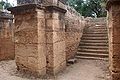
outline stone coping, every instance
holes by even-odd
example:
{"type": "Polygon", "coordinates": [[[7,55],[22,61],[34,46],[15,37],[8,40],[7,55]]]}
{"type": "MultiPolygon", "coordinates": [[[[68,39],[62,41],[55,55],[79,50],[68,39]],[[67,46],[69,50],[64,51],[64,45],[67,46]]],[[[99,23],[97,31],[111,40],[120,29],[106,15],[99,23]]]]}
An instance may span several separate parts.
{"type": "Polygon", "coordinates": [[[107,0],[106,9],[109,10],[109,9],[111,6],[111,5],[115,4],[120,5],[120,0],[107,0]]]}
{"type": "Polygon", "coordinates": [[[0,19],[13,19],[13,15],[9,13],[0,11],[0,19]]]}
{"type": "Polygon", "coordinates": [[[25,4],[27,5],[22,5],[14,7],[8,8],[7,10],[12,12],[14,14],[19,14],[24,12],[28,12],[28,10],[32,10],[37,8],[42,9],[43,9],[40,5],[34,4],[25,4]]]}
{"type": "Polygon", "coordinates": [[[64,9],[57,6],[46,6],[46,8],[48,11],[52,11],[55,10],[59,11],[63,13],[66,13],[68,11],[64,9]]]}
{"type": "Polygon", "coordinates": [[[9,8],[7,9],[10,11],[14,14],[18,14],[26,12],[29,12],[29,10],[33,10],[37,8],[38,9],[42,9],[51,11],[56,10],[61,12],[66,13],[67,10],[64,9],[57,6],[51,5],[53,6],[43,6],[35,4],[25,4],[27,5],[23,5],[9,8]]]}

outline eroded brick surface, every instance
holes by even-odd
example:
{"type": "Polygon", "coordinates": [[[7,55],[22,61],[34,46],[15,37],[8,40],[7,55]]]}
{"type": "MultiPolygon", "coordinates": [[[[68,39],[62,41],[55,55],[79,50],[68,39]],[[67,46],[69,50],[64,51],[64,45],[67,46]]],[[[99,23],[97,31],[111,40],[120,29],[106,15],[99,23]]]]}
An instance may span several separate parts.
{"type": "Polygon", "coordinates": [[[108,0],[107,8],[109,12],[108,22],[109,24],[109,51],[110,55],[109,53],[110,59],[109,57],[110,61],[110,66],[111,76],[111,80],[119,80],[120,78],[120,62],[119,64],[120,60],[120,54],[119,50],[120,44],[120,35],[119,37],[120,34],[119,33],[120,29],[119,31],[120,27],[120,24],[119,26],[120,22],[120,13],[119,15],[120,11],[120,1],[116,0],[110,0],[109,2],[108,0]]]}
{"type": "Polygon", "coordinates": [[[14,49],[15,51],[14,46],[14,36],[13,31],[14,27],[12,21],[13,20],[11,15],[5,12],[0,12],[0,60],[7,60],[14,59],[14,49]],[[4,15],[7,14],[9,15],[4,15]]]}

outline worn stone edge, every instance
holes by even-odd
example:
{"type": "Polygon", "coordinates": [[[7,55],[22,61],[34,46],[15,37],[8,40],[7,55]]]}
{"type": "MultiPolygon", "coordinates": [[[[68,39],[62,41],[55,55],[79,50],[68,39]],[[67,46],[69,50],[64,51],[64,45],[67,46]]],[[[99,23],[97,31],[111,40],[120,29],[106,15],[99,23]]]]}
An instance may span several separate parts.
{"type": "Polygon", "coordinates": [[[55,10],[60,12],[65,13],[68,11],[64,9],[57,6],[46,6],[46,10],[51,11],[55,10]]]}
{"type": "Polygon", "coordinates": [[[44,8],[40,5],[34,4],[25,4],[27,5],[23,5],[9,8],[6,10],[10,11],[15,14],[19,14],[23,12],[27,12],[27,10],[30,10],[38,8],[38,9],[42,9],[44,8]]]}
{"type": "Polygon", "coordinates": [[[50,5],[48,6],[43,6],[35,4],[27,4],[25,5],[19,6],[8,8],[7,10],[12,12],[14,14],[19,14],[23,12],[27,12],[27,10],[37,9],[35,8],[40,9],[44,9],[45,11],[45,9],[49,11],[57,10],[58,11],[65,13],[68,11],[64,9],[57,6],[50,5]]]}

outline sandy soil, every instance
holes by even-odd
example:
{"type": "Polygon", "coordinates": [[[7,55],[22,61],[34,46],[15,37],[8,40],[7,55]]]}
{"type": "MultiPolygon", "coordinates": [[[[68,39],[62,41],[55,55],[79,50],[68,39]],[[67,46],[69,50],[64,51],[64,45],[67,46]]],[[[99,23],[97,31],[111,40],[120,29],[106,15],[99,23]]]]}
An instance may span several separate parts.
{"type": "Polygon", "coordinates": [[[16,68],[15,61],[13,60],[11,61],[4,61],[0,62],[0,80],[107,80],[108,74],[108,70],[107,68],[108,64],[107,66],[108,62],[107,61],[99,60],[78,60],[77,63],[74,64],[67,67],[67,69],[60,73],[54,78],[56,79],[41,79],[37,78],[37,79],[29,75],[21,74],[16,70],[16,68]]]}

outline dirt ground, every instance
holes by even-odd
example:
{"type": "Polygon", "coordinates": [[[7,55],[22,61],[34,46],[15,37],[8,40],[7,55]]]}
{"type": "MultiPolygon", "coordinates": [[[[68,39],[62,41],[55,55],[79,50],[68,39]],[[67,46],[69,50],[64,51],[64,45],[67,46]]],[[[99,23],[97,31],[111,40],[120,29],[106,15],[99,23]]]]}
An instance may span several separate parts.
{"type": "Polygon", "coordinates": [[[0,62],[0,80],[109,80],[106,78],[110,75],[108,75],[108,70],[107,65],[108,67],[108,62],[104,60],[78,60],[77,63],[74,64],[67,67],[66,70],[65,70],[57,75],[54,79],[50,78],[52,79],[41,79],[37,78],[37,79],[29,75],[21,74],[16,70],[16,68],[15,61],[13,60],[9,61],[4,61],[0,62]]]}

